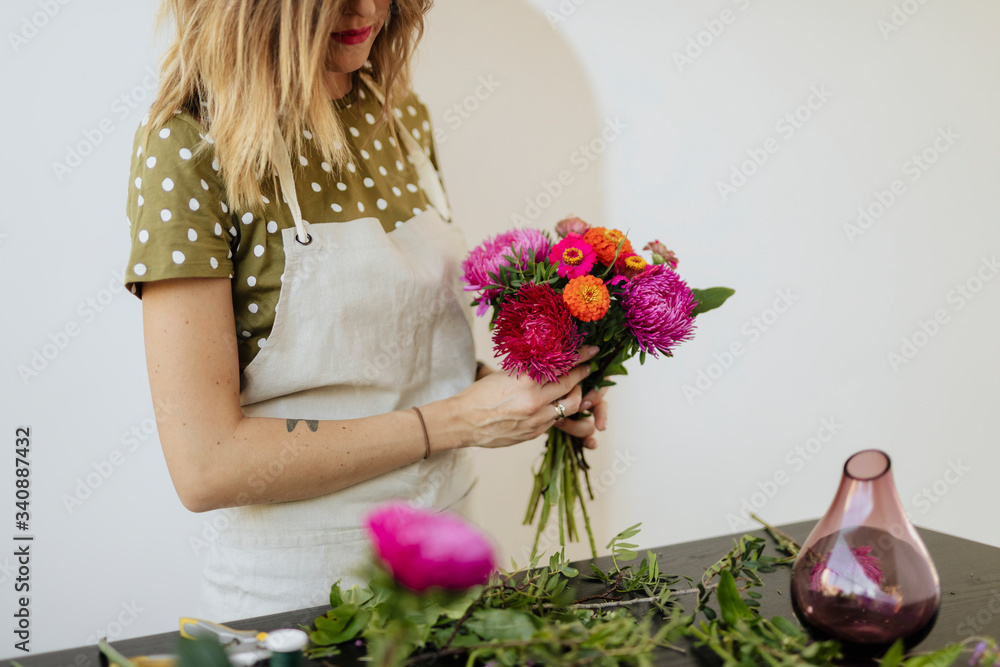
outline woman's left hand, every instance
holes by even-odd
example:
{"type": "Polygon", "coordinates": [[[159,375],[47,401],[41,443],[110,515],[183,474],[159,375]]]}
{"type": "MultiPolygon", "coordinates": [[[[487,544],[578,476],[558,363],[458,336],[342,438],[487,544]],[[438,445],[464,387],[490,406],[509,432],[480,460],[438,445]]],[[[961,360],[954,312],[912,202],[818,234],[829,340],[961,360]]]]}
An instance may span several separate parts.
{"type": "Polygon", "coordinates": [[[585,448],[596,449],[597,443],[594,431],[604,431],[607,427],[607,404],[604,399],[608,386],[599,390],[595,389],[590,391],[583,399],[581,406],[581,412],[589,410],[593,416],[580,419],[564,419],[555,423],[556,427],[568,434],[582,439],[585,448]]]}
{"type": "MultiPolygon", "coordinates": [[[[604,431],[607,427],[607,403],[603,400],[609,386],[599,390],[593,389],[583,398],[580,408],[581,412],[590,411],[592,416],[580,419],[564,419],[555,423],[556,427],[568,434],[582,439],[585,448],[592,449],[597,449],[596,431],[604,431]]],[[[496,371],[488,365],[482,365],[478,370],[476,379],[479,380],[496,371]]]]}

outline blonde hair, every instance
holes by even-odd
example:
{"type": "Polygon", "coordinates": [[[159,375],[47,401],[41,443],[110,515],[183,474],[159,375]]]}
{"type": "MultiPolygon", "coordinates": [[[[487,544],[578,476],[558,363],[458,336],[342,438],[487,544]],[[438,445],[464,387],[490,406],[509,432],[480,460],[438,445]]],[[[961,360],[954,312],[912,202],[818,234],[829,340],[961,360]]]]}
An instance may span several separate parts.
{"type": "MultiPolygon", "coordinates": [[[[274,129],[278,127],[292,155],[300,153],[304,129],[309,129],[325,160],[340,167],[351,159],[344,132],[324,83],[331,34],[345,0],[162,0],[158,24],[173,22],[176,34],[161,63],[160,91],[152,105],[142,140],[144,145],[152,129],[164,125],[176,112],[187,111],[197,118],[211,136],[230,204],[241,209],[254,208],[262,203],[261,181],[273,172],[277,148],[274,129]]],[[[410,87],[410,57],[423,32],[423,18],[433,0],[392,0],[386,22],[376,37],[364,69],[386,93],[379,122],[388,122],[394,133],[389,111],[410,87]]],[[[355,88],[360,84],[356,71],[353,76],[355,88]]]]}

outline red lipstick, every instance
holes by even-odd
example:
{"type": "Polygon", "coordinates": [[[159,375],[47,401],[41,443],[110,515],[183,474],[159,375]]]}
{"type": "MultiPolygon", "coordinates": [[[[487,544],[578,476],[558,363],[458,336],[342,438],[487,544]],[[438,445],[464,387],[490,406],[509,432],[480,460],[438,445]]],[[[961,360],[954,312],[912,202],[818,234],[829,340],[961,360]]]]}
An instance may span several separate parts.
{"type": "Polygon", "coordinates": [[[364,43],[369,37],[372,30],[372,25],[365,28],[331,33],[331,36],[338,42],[348,45],[354,45],[364,43]]]}

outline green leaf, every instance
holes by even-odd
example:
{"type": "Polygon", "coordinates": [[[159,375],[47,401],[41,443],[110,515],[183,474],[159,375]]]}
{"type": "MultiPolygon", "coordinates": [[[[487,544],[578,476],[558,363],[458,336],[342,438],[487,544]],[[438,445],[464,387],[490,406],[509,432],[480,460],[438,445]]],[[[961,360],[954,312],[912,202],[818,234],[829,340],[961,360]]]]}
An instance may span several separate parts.
{"type": "Polygon", "coordinates": [[[793,623],[784,617],[776,616],[771,619],[772,624],[782,633],[791,637],[799,637],[803,636],[803,632],[793,623]]]}
{"type": "Polygon", "coordinates": [[[338,579],[331,587],[330,595],[329,599],[331,608],[336,608],[340,606],[344,603],[340,585],[340,580],[338,579]]]}
{"type": "Polygon", "coordinates": [[[195,639],[180,638],[177,645],[177,667],[230,667],[231,663],[225,651],[216,638],[207,638],[195,639]]]}
{"type": "Polygon", "coordinates": [[[902,661],[904,654],[904,644],[901,638],[899,639],[888,649],[879,662],[880,667],[898,667],[902,661]]]}
{"type": "Polygon", "coordinates": [[[356,605],[360,607],[366,602],[372,599],[373,594],[370,590],[354,585],[346,591],[342,591],[343,603],[356,605]]]}
{"type": "Polygon", "coordinates": [[[962,650],[962,644],[951,644],[941,649],[929,654],[922,655],[911,658],[902,663],[904,667],[947,667],[955,662],[961,654],[962,650]]]}
{"type": "Polygon", "coordinates": [[[522,611],[511,609],[486,609],[475,612],[471,619],[465,625],[485,640],[518,641],[527,640],[533,636],[536,629],[530,617],[522,611]]]}
{"type": "Polygon", "coordinates": [[[720,573],[717,591],[717,598],[723,621],[727,626],[734,627],[740,619],[753,620],[756,616],[742,599],[731,572],[725,570],[720,573]]]}
{"type": "Polygon", "coordinates": [[[692,312],[692,317],[715,309],[723,305],[729,297],[736,293],[734,289],[723,287],[714,287],[701,290],[699,289],[692,289],[694,296],[698,303],[692,312]]]}
{"type": "Polygon", "coordinates": [[[315,620],[315,626],[317,630],[332,636],[340,633],[358,612],[358,606],[353,604],[344,604],[327,612],[327,615],[320,617],[315,620]]]}
{"type": "Polygon", "coordinates": [[[367,626],[372,614],[367,611],[361,610],[351,618],[349,623],[338,634],[328,634],[327,639],[327,644],[339,644],[353,640],[358,637],[367,626]]]}

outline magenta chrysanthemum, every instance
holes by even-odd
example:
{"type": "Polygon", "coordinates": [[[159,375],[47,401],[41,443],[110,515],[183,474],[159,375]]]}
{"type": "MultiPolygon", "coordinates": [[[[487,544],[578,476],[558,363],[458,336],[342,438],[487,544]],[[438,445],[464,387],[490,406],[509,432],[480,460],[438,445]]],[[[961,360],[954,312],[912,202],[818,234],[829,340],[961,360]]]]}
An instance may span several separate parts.
{"type": "Polygon", "coordinates": [[[557,272],[559,276],[572,279],[588,274],[593,267],[596,259],[596,253],[592,247],[583,240],[582,236],[570,232],[565,238],[554,246],[549,254],[549,259],[552,264],[557,266],[557,272]]]}
{"type": "Polygon", "coordinates": [[[662,265],[650,267],[644,272],[636,276],[625,286],[619,299],[626,314],[626,323],[643,351],[658,356],[658,351],[670,356],[673,346],[691,338],[694,327],[694,319],[691,314],[697,303],[691,290],[676,273],[662,265]]]}
{"type": "Polygon", "coordinates": [[[503,303],[495,321],[493,339],[496,356],[506,355],[500,364],[504,370],[515,370],[519,376],[524,371],[536,382],[552,382],[575,366],[577,361],[577,351],[584,338],[559,294],[548,285],[528,283],[522,286],[514,296],[503,303]]]}
{"type": "Polygon", "coordinates": [[[543,261],[550,252],[551,242],[541,231],[534,229],[515,229],[488,239],[472,250],[462,264],[463,280],[467,285],[464,290],[478,292],[474,302],[478,304],[476,315],[482,315],[488,310],[491,300],[502,293],[501,289],[486,287],[495,283],[499,268],[511,264],[503,255],[520,257],[517,268],[525,268],[531,263],[543,261]]]}

